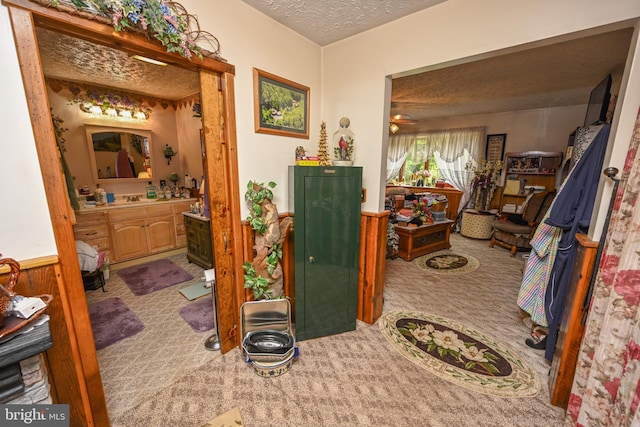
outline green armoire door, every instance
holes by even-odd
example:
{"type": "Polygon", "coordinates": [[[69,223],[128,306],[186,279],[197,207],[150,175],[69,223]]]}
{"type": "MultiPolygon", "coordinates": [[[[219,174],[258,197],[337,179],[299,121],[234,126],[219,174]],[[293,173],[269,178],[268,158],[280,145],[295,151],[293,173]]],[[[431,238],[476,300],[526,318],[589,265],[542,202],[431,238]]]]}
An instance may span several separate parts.
{"type": "Polygon", "coordinates": [[[318,167],[290,166],[290,193],[293,188],[295,259],[295,333],[297,341],[335,334],[356,329],[356,318],[362,175],[362,167],[318,167]]]}

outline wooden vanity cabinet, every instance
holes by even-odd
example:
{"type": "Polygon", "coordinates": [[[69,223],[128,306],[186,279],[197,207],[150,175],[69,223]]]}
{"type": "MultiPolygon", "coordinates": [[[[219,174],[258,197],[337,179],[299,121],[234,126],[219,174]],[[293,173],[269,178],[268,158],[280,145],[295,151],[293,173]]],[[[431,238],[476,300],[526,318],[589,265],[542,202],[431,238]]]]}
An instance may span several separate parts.
{"type": "Polygon", "coordinates": [[[187,244],[187,238],[184,220],[183,212],[190,212],[190,205],[194,202],[179,202],[173,204],[174,222],[175,226],[176,238],[176,247],[185,247],[187,244]]]}
{"type": "Polygon", "coordinates": [[[161,206],[132,208],[113,211],[108,213],[115,262],[137,258],[172,249],[176,247],[176,235],[173,211],[171,205],[161,206]]]}
{"type": "Polygon", "coordinates": [[[118,207],[96,208],[92,211],[82,210],[75,212],[77,223],[74,227],[74,235],[76,240],[81,240],[107,254],[111,263],[125,261],[143,257],[160,252],[183,248],[187,245],[187,239],[184,221],[182,212],[189,211],[191,205],[195,200],[152,203],[134,207],[128,206],[118,207]]]}
{"type": "Polygon", "coordinates": [[[76,212],[76,224],[74,227],[74,239],[82,241],[93,247],[97,247],[98,251],[106,253],[106,256],[113,260],[109,236],[109,230],[106,213],[104,212],[76,212]]]}

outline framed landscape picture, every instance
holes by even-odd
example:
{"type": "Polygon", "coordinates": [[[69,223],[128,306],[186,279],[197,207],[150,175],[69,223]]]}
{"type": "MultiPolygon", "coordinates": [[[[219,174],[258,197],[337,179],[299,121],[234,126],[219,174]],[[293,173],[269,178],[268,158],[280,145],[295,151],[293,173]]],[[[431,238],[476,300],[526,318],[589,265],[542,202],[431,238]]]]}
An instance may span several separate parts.
{"type": "Polygon", "coordinates": [[[305,86],[258,69],[254,68],[254,116],[255,132],[309,139],[309,88],[305,86]]]}
{"type": "Polygon", "coordinates": [[[504,151],[506,140],[506,134],[493,134],[487,135],[486,146],[486,160],[492,162],[498,161],[502,161],[504,155],[504,151]]]}

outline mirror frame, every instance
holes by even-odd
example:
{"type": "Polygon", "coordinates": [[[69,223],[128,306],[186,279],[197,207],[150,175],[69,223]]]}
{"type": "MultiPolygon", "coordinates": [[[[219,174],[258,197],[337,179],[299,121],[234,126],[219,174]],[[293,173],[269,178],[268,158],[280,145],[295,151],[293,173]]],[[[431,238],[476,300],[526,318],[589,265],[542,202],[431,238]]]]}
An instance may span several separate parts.
{"type": "Polygon", "coordinates": [[[110,182],[111,183],[135,183],[143,181],[150,181],[153,177],[153,171],[156,164],[154,157],[153,143],[151,138],[152,130],[144,129],[129,128],[117,126],[108,126],[89,124],[84,124],[88,151],[94,181],[98,183],[110,182]],[[92,135],[100,132],[130,133],[142,136],[148,138],[151,167],[152,173],[150,178],[99,178],[93,142],[92,135]]]}

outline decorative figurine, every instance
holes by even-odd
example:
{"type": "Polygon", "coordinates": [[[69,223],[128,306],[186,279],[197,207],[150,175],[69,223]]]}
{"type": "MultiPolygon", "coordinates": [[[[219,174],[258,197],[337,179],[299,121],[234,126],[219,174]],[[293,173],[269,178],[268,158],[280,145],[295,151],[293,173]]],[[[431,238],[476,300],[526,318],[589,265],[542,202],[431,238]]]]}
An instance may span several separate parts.
{"type": "Polygon", "coordinates": [[[333,166],[350,166],[353,164],[354,156],[354,133],[349,129],[350,121],[347,117],[340,118],[340,128],[333,134],[333,153],[334,155],[333,166]]]}

